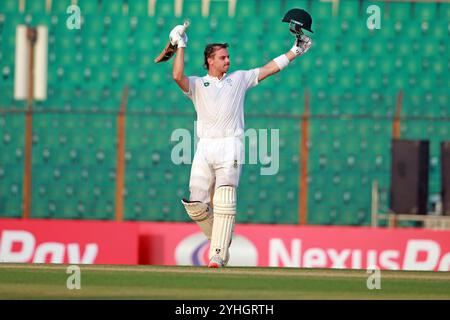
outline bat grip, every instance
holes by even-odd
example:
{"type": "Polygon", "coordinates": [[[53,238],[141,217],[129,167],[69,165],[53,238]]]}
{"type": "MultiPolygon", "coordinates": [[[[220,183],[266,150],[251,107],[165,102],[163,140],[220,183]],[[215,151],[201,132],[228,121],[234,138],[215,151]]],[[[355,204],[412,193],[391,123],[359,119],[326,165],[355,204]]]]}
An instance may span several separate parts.
{"type": "Polygon", "coordinates": [[[183,28],[181,30],[181,35],[183,35],[188,27],[189,26],[189,22],[187,21],[185,21],[183,25],[183,28]]]}

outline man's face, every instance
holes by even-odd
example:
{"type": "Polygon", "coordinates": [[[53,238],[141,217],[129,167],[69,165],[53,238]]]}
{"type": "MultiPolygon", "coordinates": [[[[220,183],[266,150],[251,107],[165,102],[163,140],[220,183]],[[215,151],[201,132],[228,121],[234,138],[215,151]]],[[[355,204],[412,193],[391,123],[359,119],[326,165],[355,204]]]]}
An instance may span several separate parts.
{"type": "Polygon", "coordinates": [[[215,51],[213,55],[209,58],[208,57],[208,62],[211,69],[213,69],[218,72],[225,73],[228,71],[230,64],[230,57],[227,49],[223,48],[220,49],[216,51],[215,51]]]}

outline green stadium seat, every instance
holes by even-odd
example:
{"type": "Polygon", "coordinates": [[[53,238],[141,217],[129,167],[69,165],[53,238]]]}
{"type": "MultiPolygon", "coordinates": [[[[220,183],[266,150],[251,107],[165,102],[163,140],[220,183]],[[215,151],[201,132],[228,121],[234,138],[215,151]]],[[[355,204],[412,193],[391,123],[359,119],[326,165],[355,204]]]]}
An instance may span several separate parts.
{"type": "Polygon", "coordinates": [[[385,4],[385,8],[387,12],[389,19],[404,21],[408,20],[412,18],[412,8],[411,3],[407,2],[390,2],[385,4]]]}
{"type": "Polygon", "coordinates": [[[211,0],[210,2],[209,15],[215,17],[227,17],[229,16],[228,7],[228,1],[220,0],[211,0]]]}
{"type": "Polygon", "coordinates": [[[20,1],[18,0],[6,0],[3,2],[3,6],[2,11],[6,13],[19,13],[19,5],[20,1]]]}
{"type": "MultiPolygon", "coordinates": [[[[443,87],[439,89],[435,91],[435,92],[437,96],[437,104],[441,109],[445,109],[449,104],[449,96],[447,90],[444,88],[446,87],[443,87]]],[[[450,113],[450,109],[446,112],[450,113]]]]}
{"type": "Polygon", "coordinates": [[[243,18],[252,18],[257,16],[256,11],[257,13],[257,0],[249,0],[245,1],[237,1],[236,8],[236,17],[243,18]]]}
{"type": "MultiPolygon", "coordinates": [[[[202,37],[206,37],[206,36],[211,34],[211,33],[217,26],[217,24],[212,25],[211,21],[215,22],[211,18],[197,17],[196,22],[191,24],[188,31],[190,36],[189,37],[190,41],[189,44],[194,43],[193,39],[202,39],[203,41],[202,37]]],[[[170,32],[169,28],[167,32],[170,32]]],[[[200,40],[196,40],[194,41],[198,41],[200,40]]],[[[167,36],[168,38],[168,33],[167,36]]]]}
{"type": "Polygon", "coordinates": [[[148,0],[134,0],[128,2],[128,12],[130,16],[135,17],[143,17],[148,16],[148,0]]]}
{"type": "Polygon", "coordinates": [[[286,12],[282,12],[282,8],[281,3],[280,1],[261,0],[258,2],[259,8],[259,12],[269,19],[274,19],[281,20],[285,13],[286,12]]]}
{"type": "Polygon", "coordinates": [[[285,1],[281,1],[283,14],[289,10],[294,8],[298,8],[303,9],[308,11],[308,0],[283,0],[285,1]]]}
{"type": "Polygon", "coordinates": [[[174,1],[166,0],[158,0],[160,1],[156,1],[155,15],[158,17],[174,17],[175,15],[175,10],[174,1]]]}
{"type": "MultiPolygon", "coordinates": [[[[402,23],[404,32],[406,31],[407,34],[410,41],[415,42],[421,42],[426,37],[425,32],[421,29],[423,28],[418,26],[417,22],[413,24],[412,21],[406,21],[402,23]]],[[[420,25],[424,27],[424,24],[420,25]]]]}
{"type": "MultiPolygon", "coordinates": [[[[70,0],[60,0],[56,1],[51,1],[51,5],[50,12],[57,15],[60,14],[65,14],[68,16],[67,12],[66,12],[68,7],[72,4],[72,1],[70,0]]],[[[82,16],[84,13],[81,7],[80,8],[82,16]]],[[[32,1],[26,1],[29,2],[34,2],[32,1]]],[[[44,1],[43,1],[44,3],[46,2],[44,1]]],[[[78,6],[80,6],[79,3],[78,6]]]]}
{"type": "Polygon", "coordinates": [[[97,0],[78,0],[77,5],[80,9],[81,13],[81,15],[88,14],[97,14],[101,12],[102,11],[101,4],[104,3],[97,0]]]}
{"type": "Polygon", "coordinates": [[[105,2],[101,2],[102,7],[101,8],[102,13],[109,15],[116,16],[124,14],[125,10],[124,1],[122,0],[109,0],[105,2]]]}
{"type": "Polygon", "coordinates": [[[412,3],[413,11],[413,17],[419,21],[431,21],[435,19],[436,18],[437,4],[435,3],[412,3]]]}
{"type": "Polygon", "coordinates": [[[26,1],[25,4],[25,13],[30,13],[34,14],[39,13],[45,13],[46,11],[46,1],[44,0],[35,0],[33,1],[26,1]]]}
{"type": "MultiPolygon", "coordinates": [[[[370,30],[367,27],[367,23],[366,19],[354,19],[352,20],[347,21],[348,27],[346,33],[346,34],[350,34],[356,39],[362,39],[368,37],[371,33],[375,32],[370,30]]],[[[376,30],[377,33],[381,31],[382,30],[376,30]]],[[[383,27],[380,28],[383,29],[383,27]]]]}
{"type": "Polygon", "coordinates": [[[21,15],[12,14],[6,16],[4,22],[4,26],[1,28],[2,30],[1,36],[2,42],[0,45],[4,59],[13,62],[14,60],[15,36],[16,32],[16,28],[18,24],[24,24],[26,19],[21,15]]]}
{"type": "MultiPolygon", "coordinates": [[[[332,4],[331,2],[326,2],[314,1],[312,2],[311,3],[311,9],[310,13],[315,19],[324,20],[329,19],[333,17],[332,4]]],[[[314,19],[313,22],[314,24],[314,19]]]]}
{"type": "MultiPolygon", "coordinates": [[[[331,18],[327,19],[313,19],[312,29],[315,33],[311,34],[312,39],[318,43],[321,42],[328,42],[335,37],[341,34],[341,28],[338,20],[331,18]]],[[[287,26],[284,25],[285,30],[288,30],[287,26]]]]}
{"type": "Polygon", "coordinates": [[[318,42],[314,43],[314,50],[324,55],[331,55],[335,54],[335,47],[334,43],[327,41],[316,41],[318,42]]]}
{"type": "Polygon", "coordinates": [[[336,41],[336,51],[337,51],[344,55],[348,55],[353,56],[360,55],[362,52],[362,47],[361,42],[358,38],[353,39],[353,38],[349,39],[348,37],[342,37],[342,38],[336,41]]]}
{"type": "Polygon", "coordinates": [[[130,20],[126,17],[117,17],[111,16],[111,18],[115,21],[109,25],[106,31],[107,31],[109,38],[117,37],[118,34],[122,36],[118,38],[123,41],[123,43],[130,30],[131,24],[130,20]]]}
{"type": "Polygon", "coordinates": [[[234,36],[237,32],[236,23],[237,22],[231,19],[222,17],[217,19],[217,30],[220,30],[220,35],[224,37],[226,40],[226,38],[234,36]]]}
{"type": "Polygon", "coordinates": [[[183,16],[187,18],[193,19],[196,18],[201,17],[201,15],[202,5],[200,1],[190,0],[186,0],[184,1],[183,2],[183,16]]]}
{"type": "Polygon", "coordinates": [[[450,20],[450,4],[445,2],[441,3],[439,3],[438,11],[439,13],[439,17],[441,20],[449,22],[450,20]]]}
{"type": "Polygon", "coordinates": [[[339,2],[338,11],[338,15],[340,19],[346,20],[357,19],[360,15],[359,1],[341,1],[339,2]]]}
{"type": "Polygon", "coordinates": [[[44,12],[44,13],[35,13],[31,15],[26,15],[26,22],[33,25],[43,25],[50,26],[51,24],[51,17],[44,12]]]}
{"type": "Polygon", "coordinates": [[[2,151],[0,155],[0,216],[5,217],[20,217],[22,214],[22,186],[24,162],[23,157],[23,151],[24,137],[23,132],[25,121],[23,115],[10,115],[0,115],[0,147],[2,151]]]}

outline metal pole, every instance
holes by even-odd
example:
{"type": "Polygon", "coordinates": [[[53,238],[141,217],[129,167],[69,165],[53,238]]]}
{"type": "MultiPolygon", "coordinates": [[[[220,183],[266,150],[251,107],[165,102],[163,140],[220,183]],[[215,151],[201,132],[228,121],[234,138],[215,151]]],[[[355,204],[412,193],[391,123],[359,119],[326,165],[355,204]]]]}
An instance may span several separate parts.
{"type": "Polygon", "coordinates": [[[27,27],[27,37],[29,45],[29,68],[28,89],[27,106],[25,114],[25,145],[24,166],[23,189],[23,210],[22,217],[25,219],[30,218],[31,204],[31,189],[32,167],[32,111],[34,88],[34,48],[37,38],[37,32],[35,28],[27,27]]]}
{"type": "Polygon", "coordinates": [[[117,157],[116,180],[116,196],[115,221],[123,221],[124,196],[123,192],[124,188],[125,174],[125,113],[128,96],[128,86],[125,86],[123,90],[122,99],[121,104],[120,111],[117,117],[117,157]]]}
{"type": "Polygon", "coordinates": [[[308,165],[309,151],[308,147],[309,131],[309,123],[310,109],[309,92],[305,89],[305,97],[304,116],[302,119],[301,127],[300,148],[300,170],[299,193],[299,225],[307,225],[307,208],[308,186],[307,180],[308,172],[308,165]]]}
{"type": "Polygon", "coordinates": [[[371,226],[374,227],[378,227],[378,216],[377,218],[378,212],[378,203],[379,199],[378,194],[378,184],[377,180],[374,180],[372,183],[372,192],[371,211],[371,215],[372,217],[371,222],[371,226]]]}

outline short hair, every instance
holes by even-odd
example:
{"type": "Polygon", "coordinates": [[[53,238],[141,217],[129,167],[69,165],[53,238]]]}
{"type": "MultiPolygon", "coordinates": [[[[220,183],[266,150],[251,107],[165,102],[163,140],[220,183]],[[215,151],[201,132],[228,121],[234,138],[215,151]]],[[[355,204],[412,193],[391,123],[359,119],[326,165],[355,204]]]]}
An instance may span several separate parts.
{"type": "Polygon", "coordinates": [[[207,59],[212,56],[215,52],[216,51],[220,49],[226,49],[229,47],[228,43],[211,43],[213,44],[209,44],[205,47],[204,54],[204,65],[205,69],[209,70],[209,65],[207,59]]]}

